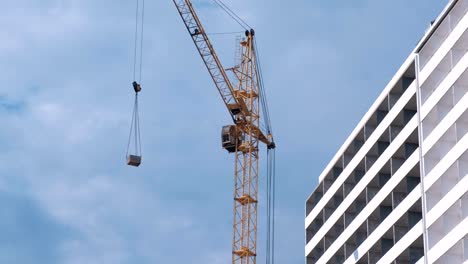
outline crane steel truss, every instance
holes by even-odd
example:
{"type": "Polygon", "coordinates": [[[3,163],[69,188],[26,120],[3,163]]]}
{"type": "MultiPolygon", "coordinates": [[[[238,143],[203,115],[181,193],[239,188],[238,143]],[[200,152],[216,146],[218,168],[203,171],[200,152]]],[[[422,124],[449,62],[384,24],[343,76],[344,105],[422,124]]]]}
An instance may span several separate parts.
{"type": "Polygon", "coordinates": [[[232,264],[256,264],[257,232],[258,179],[259,155],[258,148],[260,142],[264,143],[270,148],[275,148],[271,135],[266,136],[260,128],[260,111],[259,82],[254,40],[254,30],[246,31],[246,38],[240,42],[242,53],[240,65],[230,69],[234,72],[235,79],[231,82],[216,53],[192,5],[190,0],[173,0],[175,5],[217,88],[235,124],[238,136],[236,136],[235,163],[234,212],[232,257],[232,264]]]}
{"type": "Polygon", "coordinates": [[[235,92],[236,97],[242,98],[246,104],[249,112],[249,116],[244,126],[242,137],[243,141],[236,150],[234,201],[234,211],[232,263],[247,264],[256,264],[257,232],[257,217],[258,195],[258,160],[259,130],[258,130],[260,119],[259,112],[259,91],[253,41],[254,31],[246,31],[247,39],[241,42],[242,50],[242,58],[240,66],[233,69],[238,81],[238,88],[235,92]]]}

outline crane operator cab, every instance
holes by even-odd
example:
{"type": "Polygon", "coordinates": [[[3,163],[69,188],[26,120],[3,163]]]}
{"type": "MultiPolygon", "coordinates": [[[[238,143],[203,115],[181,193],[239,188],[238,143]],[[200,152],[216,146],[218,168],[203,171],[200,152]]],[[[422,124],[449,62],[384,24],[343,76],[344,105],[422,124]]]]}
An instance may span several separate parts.
{"type": "Polygon", "coordinates": [[[243,141],[243,138],[241,133],[237,129],[235,125],[227,125],[222,128],[221,138],[222,140],[222,147],[231,153],[235,152],[238,146],[240,146],[243,141]]]}

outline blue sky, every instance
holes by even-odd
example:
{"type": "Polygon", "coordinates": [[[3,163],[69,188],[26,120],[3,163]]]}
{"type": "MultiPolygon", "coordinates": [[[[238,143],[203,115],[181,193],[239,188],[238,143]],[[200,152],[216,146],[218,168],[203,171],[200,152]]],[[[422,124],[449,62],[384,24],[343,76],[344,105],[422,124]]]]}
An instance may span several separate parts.
{"type": "MultiPolygon", "coordinates": [[[[125,166],[124,158],[132,107],[133,93],[131,89],[134,15],[135,1],[49,0],[20,0],[3,3],[0,14],[0,118],[3,124],[0,132],[0,263],[143,263],[226,263],[230,261],[232,222],[233,158],[220,148],[220,127],[230,123],[229,116],[171,1],[147,1],[144,50],[143,89],[141,96],[141,123],[143,150],[143,165],[137,169],[125,166]]],[[[312,1],[224,0],[256,30],[277,148],[278,205],[277,210],[277,263],[304,263],[304,201],[314,188],[320,173],[421,37],[430,21],[438,15],[448,1],[399,0],[385,1],[312,1]]],[[[239,31],[229,18],[207,0],[193,1],[208,32],[239,31]]],[[[234,52],[234,38],[230,36],[213,36],[213,42],[226,68],[231,64],[234,52]]],[[[259,264],[264,260],[264,206],[260,205],[259,264]]],[[[265,198],[263,177],[260,198],[265,198]]]]}

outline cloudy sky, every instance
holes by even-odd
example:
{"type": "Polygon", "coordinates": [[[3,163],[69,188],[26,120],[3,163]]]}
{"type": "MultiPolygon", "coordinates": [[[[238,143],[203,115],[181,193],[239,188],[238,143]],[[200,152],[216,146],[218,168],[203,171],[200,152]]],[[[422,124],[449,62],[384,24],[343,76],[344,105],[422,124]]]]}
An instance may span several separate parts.
{"type": "MultiPolygon", "coordinates": [[[[211,263],[230,263],[232,220],[233,157],[220,148],[220,127],[230,123],[229,116],[171,1],[146,1],[144,60],[141,100],[141,125],[143,149],[143,165],[137,169],[125,166],[125,152],[133,103],[132,72],[135,1],[95,0],[18,0],[3,2],[0,11],[0,177],[0,263],[90,263],[211,263]]],[[[277,263],[304,263],[304,214],[305,200],[314,188],[320,173],[421,37],[431,20],[439,14],[448,1],[406,0],[353,1],[307,0],[224,0],[256,30],[263,66],[263,72],[277,144],[277,263]]],[[[241,29],[208,0],[193,0],[208,32],[229,32],[241,29]]],[[[232,35],[213,35],[213,41],[225,66],[232,66],[236,37],[232,35]]],[[[259,263],[264,261],[264,235],[265,207],[260,204],[259,263]]],[[[260,198],[265,198],[265,180],[262,176],[260,198]]]]}

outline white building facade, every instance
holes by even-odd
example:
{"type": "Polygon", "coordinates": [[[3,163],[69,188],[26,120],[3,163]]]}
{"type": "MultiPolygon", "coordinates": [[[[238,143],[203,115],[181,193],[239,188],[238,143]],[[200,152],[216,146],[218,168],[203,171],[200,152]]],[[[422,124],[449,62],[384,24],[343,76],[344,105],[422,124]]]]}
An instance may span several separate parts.
{"type": "Polygon", "coordinates": [[[306,237],[305,255],[307,264],[316,263],[403,263],[447,263],[451,264],[468,263],[468,100],[468,0],[452,0],[432,24],[420,42],[319,177],[319,184],[306,202],[306,217],[305,221],[306,237]]]}

